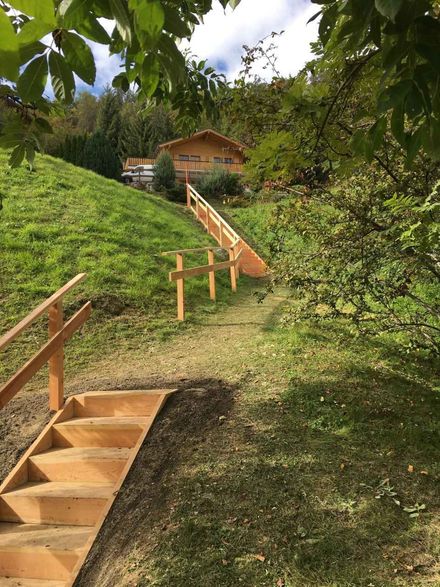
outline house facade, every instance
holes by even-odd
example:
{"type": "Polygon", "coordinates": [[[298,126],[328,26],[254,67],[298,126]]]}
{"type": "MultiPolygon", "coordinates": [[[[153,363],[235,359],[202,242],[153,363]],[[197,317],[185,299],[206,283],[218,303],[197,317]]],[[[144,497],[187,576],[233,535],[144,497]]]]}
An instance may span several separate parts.
{"type": "MultiPolygon", "coordinates": [[[[245,144],[229,138],[211,129],[207,129],[198,132],[187,138],[179,138],[159,145],[158,154],[164,151],[168,151],[172,157],[178,178],[183,179],[188,175],[189,179],[212,169],[218,165],[235,173],[242,173],[243,169],[245,144]]],[[[126,171],[142,166],[154,165],[156,159],[128,158],[124,167],[126,171]]]]}

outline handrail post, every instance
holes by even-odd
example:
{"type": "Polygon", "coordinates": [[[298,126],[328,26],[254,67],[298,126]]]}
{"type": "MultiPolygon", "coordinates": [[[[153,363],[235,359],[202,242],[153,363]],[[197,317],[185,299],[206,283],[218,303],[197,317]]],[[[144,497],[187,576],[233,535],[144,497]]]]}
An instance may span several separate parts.
{"type": "Polygon", "coordinates": [[[197,195],[196,200],[196,215],[197,219],[200,219],[199,208],[199,199],[197,195]]]}
{"type": "MultiPolygon", "coordinates": [[[[210,298],[211,300],[216,301],[216,295],[215,274],[215,270],[209,272],[209,278],[210,298]]],[[[214,252],[210,249],[208,252],[208,264],[210,265],[214,265],[214,252]]]]}
{"type": "Polygon", "coordinates": [[[186,186],[187,202],[187,207],[190,208],[191,208],[191,195],[190,186],[188,182],[188,176],[187,178],[186,186]]]}
{"type": "Polygon", "coordinates": [[[210,209],[208,206],[206,210],[207,217],[207,221],[206,225],[207,233],[210,234],[211,234],[210,225],[210,209]]]}
{"type": "MultiPolygon", "coordinates": [[[[176,280],[177,288],[177,317],[179,321],[184,321],[185,317],[184,300],[184,278],[176,280]]],[[[183,271],[184,268],[183,255],[184,254],[178,253],[176,255],[176,267],[177,271],[183,271]]]]}
{"type": "Polygon", "coordinates": [[[230,248],[229,251],[229,259],[232,263],[230,270],[231,287],[233,292],[237,292],[237,277],[236,273],[235,256],[235,252],[234,248],[230,248]]]}
{"type": "Polygon", "coordinates": [[[219,234],[220,246],[223,247],[224,243],[223,225],[221,221],[219,223],[219,234]]]}
{"type": "MultiPolygon", "coordinates": [[[[49,407],[51,411],[56,411],[60,410],[64,403],[64,343],[60,348],[53,354],[49,361],[49,407]]],[[[61,299],[49,308],[49,338],[51,338],[63,328],[63,304],[61,299]]]]}
{"type": "MultiPolygon", "coordinates": [[[[237,280],[239,279],[240,275],[239,261],[238,263],[237,261],[235,268],[236,268],[236,276],[237,280]]],[[[237,251],[239,252],[238,247],[239,249],[240,242],[238,242],[234,249],[235,259],[237,256],[237,251]]]]}

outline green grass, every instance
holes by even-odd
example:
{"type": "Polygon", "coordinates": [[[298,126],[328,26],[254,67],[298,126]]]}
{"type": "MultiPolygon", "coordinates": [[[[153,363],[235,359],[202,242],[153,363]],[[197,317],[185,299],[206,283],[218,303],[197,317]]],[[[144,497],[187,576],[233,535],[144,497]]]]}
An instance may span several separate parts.
{"type": "Polygon", "coordinates": [[[253,362],[242,367],[247,372],[236,404],[220,429],[216,428],[195,447],[184,467],[173,475],[170,499],[174,509],[150,556],[140,563],[145,578],[140,583],[144,587],[220,585],[226,587],[239,585],[265,587],[381,587],[439,585],[440,530],[438,524],[440,502],[438,493],[440,433],[437,419],[440,399],[435,383],[436,364],[398,353],[392,341],[355,338],[345,323],[282,327],[277,319],[266,326],[265,338],[247,344],[253,362]],[[425,507],[416,518],[404,509],[418,504],[425,507]]]}
{"type": "MultiPolygon", "coordinates": [[[[168,202],[158,196],[140,192],[48,156],[36,158],[36,172],[31,173],[24,167],[14,170],[8,169],[6,152],[0,151],[0,181],[3,209],[0,213],[0,298],[2,305],[0,332],[5,332],[34,307],[79,272],[88,272],[87,281],[66,298],[67,313],[71,314],[81,303],[91,298],[94,308],[94,317],[86,329],[84,338],[74,343],[73,360],[88,361],[91,353],[104,354],[119,344],[131,345],[130,339],[144,341],[153,336],[165,336],[181,327],[175,323],[175,284],[168,282],[168,272],[175,267],[175,258],[159,256],[163,251],[204,246],[213,242],[203,231],[192,215],[181,206],[168,202]]],[[[207,276],[186,281],[187,306],[189,314],[196,309],[208,309],[208,295],[207,276]]],[[[19,339],[23,349],[45,336],[46,324],[19,339]]],[[[229,300],[227,271],[218,274],[218,300],[229,300]]],[[[2,362],[1,374],[5,374],[6,366],[15,367],[17,363],[13,360],[2,362]]],[[[197,265],[206,258],[188,257],[188,265],[197,265]]],[[[15,356],[14,346],[7,357],[15,356]]]]}

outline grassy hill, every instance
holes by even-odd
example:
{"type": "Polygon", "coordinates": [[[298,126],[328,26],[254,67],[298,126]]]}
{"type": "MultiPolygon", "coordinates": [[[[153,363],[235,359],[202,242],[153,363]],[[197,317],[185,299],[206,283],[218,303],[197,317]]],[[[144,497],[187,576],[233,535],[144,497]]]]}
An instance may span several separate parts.
{"type": "MultiPolygon", "coordinates": [[[[159,253],[169,250],[205,246],[213,243],[190,213],[181,206],[171,203],[158,196],[140,192],[48,156],[37,158],[36,172],[31,173],[24,167],[13,171],[7,167],[7,153],[0,151],[0,193],[3,199],[3,208],[0,214],[0,298],[2,305],[0,332],[4,332],[24,316],[36,305],[79,272],[88,272],[88,279],[66,298],[67,314],[71,314],[83,300],[92,299],[94,315],[79,346],[75,355],[79,360],[93,352],[107,352],[109,345],[115,343],[130,344],[130,339],[164,334],[179,327],[175,321],[175,284],[168,282],[168,272],[174,268],[175,257],[161,257],[159,253]]],[[[210,310],[207,280],[206,276],[187,281],[186,287],[188,310],[204,307],[210,310]]],[[[229,297],[227,272],[218,274],[220,301],[229,297]]],[[[33,344],[35,337],[46,337],[46,323],[19,340],[33,344]]],[[[205,257],[188,259],[191,265],[205,262],[205,257]]]]}

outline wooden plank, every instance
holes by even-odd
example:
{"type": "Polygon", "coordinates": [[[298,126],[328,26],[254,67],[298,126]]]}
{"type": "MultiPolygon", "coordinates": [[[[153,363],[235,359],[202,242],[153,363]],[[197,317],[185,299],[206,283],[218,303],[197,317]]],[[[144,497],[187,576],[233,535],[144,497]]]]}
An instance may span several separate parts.
{"type": "Polygon", "coordinates": [[[236,265],[235,254],[233,250],[229,250],[229,258],[231,262],[230,272],[231,286],[232,291],[235,292],[237,291],[237,284],[236,269],[236,265]]]}
{"type": "MultiPolygon", "coordinates": [[[[177,316],[179,321],[184,321],[185,317],[184,298],[184,279],[182,274],[180,277],[176,279],[177,283],[177,316]]],[[[176,256],[176,263],[177,269],[175,273],[183,273],[183,255],[179,253],[176,256]]]]}
{"type": "Polygon", "coordinates": [[[34,322],[39,317],[48,310],[52,306],[64,297],[64,295],[79,283],[84,280],[87,274],[85,273],[81,273],[76,276],[36,308],[19,323],[0,338],[0,350],[4,349],[9,344],[22,332],[34,322]]]}
{"type": "Polygon", "coordinates": [[[176,281],[187,278],[205,274],[211,272],[230,268],[234,262],[228,261],[217,263],[210,265],[200,266],[184,270],[171,272],[169,273],[169,277],[170,281],[176,281]]]}
{"type": "MultiPolygon", "coordinates": [[[[211,300],[216,301],[216,294],[215,275],[215,271],[210,271],[209,274],[209,280],[210,298],[211,300]]],[[[213,251],[208,251],[208,265],[214,266],[213,265],[215,264],[213,251]]]]}
{"type": "Polygon", "coordinates": [[[227,250],[228,249],[224,247],[215,246],[211,247],[206,247],[189,249],[185,249],[173,251],[162,252],[161,255],[164,256],[180,254],[184,254],[213,251],[227,250]]]}
{"type": "MultiPolygon", "coordinates": [[[[64,349],[62,345],[52,356],[49,360],[49,407],[51,411],[58,411],[64,403],[64,349]]],[[[61,299],[58,302],[49,308],[49,338],[51,338],[59,332],[63,327],[63,305],[61,299]]]]}
{"type": "Polygon", "coordinates": [[[89,301],[66,323],[62,330],[52,337],[20,370],[18,370],[0,390],[0,409],[2,409],[24,386],[52,356],[74,333],[77,329],[81,327],[91,314],[91,304],[89,301]]]}

